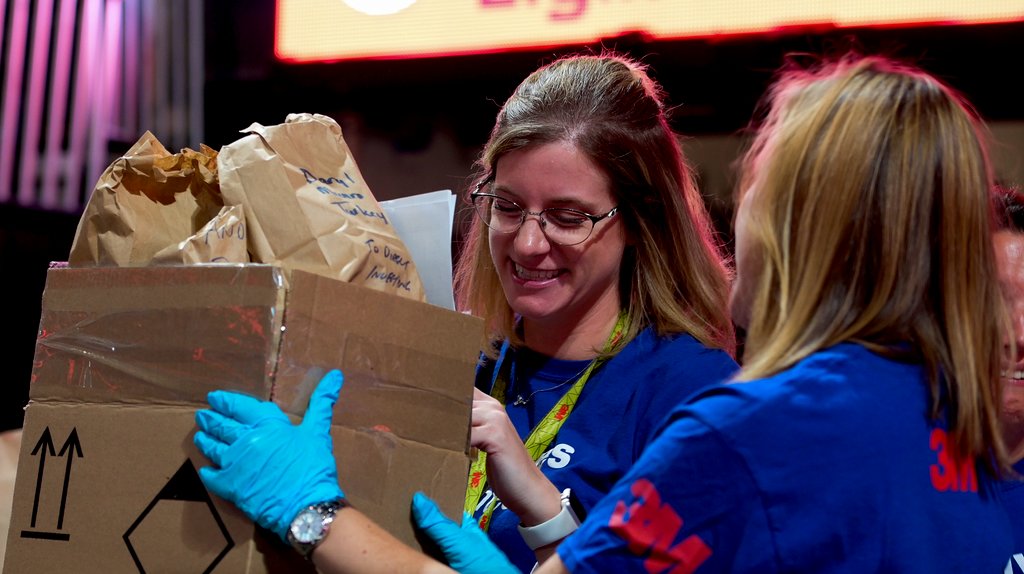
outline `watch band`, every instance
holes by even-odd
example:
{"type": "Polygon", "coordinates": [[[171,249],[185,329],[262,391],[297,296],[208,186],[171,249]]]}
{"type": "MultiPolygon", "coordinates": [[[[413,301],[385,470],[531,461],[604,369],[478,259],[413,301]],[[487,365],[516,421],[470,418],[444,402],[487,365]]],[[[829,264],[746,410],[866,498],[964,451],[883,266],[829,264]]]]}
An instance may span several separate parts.
{"type": "Polygon", "coordinates": [[[561,495],[561,511],[554,517],[540,524],[528,527],[521,524],[518,527],[519,532],[526,544],[533,550],[561,540],[576,530],[585,518],[585,511],[570,488],[566,488],[561,495]]]}
{"type": "Polygon", "coordinates": [[[327,535],[330,526],[339,510],[350,505],[345,498],[341,498],[313,505],[300,511],[293,520],[287,532],[287,541],[304,558],[309,559],[313,551],[327,535]]]}

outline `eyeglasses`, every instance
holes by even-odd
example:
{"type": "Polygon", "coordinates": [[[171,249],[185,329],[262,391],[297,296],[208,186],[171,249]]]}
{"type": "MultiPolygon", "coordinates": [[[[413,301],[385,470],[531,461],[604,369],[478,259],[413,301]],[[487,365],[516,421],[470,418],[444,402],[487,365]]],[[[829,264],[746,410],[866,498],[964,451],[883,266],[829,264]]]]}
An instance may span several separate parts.
{"type": "Polygon", "coordinates": [[[537,212],[528,211],[512,201],[490,193],[480,192],[478,187],[470,196],[476,212],[484,224],[491,229],[500,233],[508,234],[517,232],[530,214],[537,217],[542,231],[551,242],[565,246],[577,245],[588,239],[597,223],[616,214],[618,210],[618,205],[603,215],[593,215],[576,209],[555,207],[547,208],[537,212]]]}

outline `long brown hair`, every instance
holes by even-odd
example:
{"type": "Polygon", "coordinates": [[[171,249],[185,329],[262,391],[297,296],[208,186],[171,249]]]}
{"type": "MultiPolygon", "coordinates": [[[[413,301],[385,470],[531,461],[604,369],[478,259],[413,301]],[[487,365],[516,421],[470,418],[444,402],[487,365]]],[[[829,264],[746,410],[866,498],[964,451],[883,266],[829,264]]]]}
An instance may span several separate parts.
{"type": "MultiPolygon", "coordinates": [[[[511,151],[551,142],[570,141],[606,172],[631,239],[622,266],[620,290],[630,320],[615,352],[650,324],[661,334],[688,333],[707,346],[734,352],[735,338],[727,307],[730,272],[675,133],[667,124],[661,88],[650,78],[641,64],[614,54],[566,56],[538,69],[522,82],[501,109],[489,139],[478,162],[478,176],[474,186],[491,178],[499,158],[511,151]]],[[[521,343],[514,330],[514,315],[505,298],[489,253],[487,228],[474,218],[454,274],[459,308],[486,318],[489,337],[521,343]]]]}
{"type": "Polygon", "coordinates": [[[958,455],[981,458],[990,471],[1007,460],[998,429],[1000,351],[1003,312],[990,233],[992,213],[988,196],[992,178],[983,125],[959,94],[922,71],[883,58],[849,56],[810,70],[786,70],[769,93],[767,115],[743,161],[741,189],[746,191],[748,223],[743,230],[759,261],[741,381],[775,374],[814,352],[848,340],[889,356],[909,352],[925,364],[930,378],[933,417],[947,416],[958,455]]]}

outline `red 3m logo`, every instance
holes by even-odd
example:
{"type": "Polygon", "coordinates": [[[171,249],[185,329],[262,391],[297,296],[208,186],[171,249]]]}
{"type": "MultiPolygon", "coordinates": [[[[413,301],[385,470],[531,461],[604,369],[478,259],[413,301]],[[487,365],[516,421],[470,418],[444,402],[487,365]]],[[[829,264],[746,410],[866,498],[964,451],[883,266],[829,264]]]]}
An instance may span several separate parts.
{"type": "Polygon", "coordinates": [[[660,496],[654,484],[643,478],[632,483],[631,492],[637,499],[627,507],[624,501],[619,500],[609,522],[610,529],[627,542],[630,551],[638,556],[650,553],[643,563],[647,572],[661,574],[691,574],[712,555],[712,550],[697,535],[690,535],[679,543],[670,547],[683,524],[683,520],[670,505],[661,503],[660,496]]]}
{"type": "Polygon", "coordinates": [[[937,453],[937,463],[930,465],[930,476],[933,487],[940,492],[952,491],[967,492],[977,492],[978,488],[976,473],[973,460],[959,461],[953,456],[949,449],[947,433],[942,429],[932,429],[930,437],[930,448],[937,453]]]}

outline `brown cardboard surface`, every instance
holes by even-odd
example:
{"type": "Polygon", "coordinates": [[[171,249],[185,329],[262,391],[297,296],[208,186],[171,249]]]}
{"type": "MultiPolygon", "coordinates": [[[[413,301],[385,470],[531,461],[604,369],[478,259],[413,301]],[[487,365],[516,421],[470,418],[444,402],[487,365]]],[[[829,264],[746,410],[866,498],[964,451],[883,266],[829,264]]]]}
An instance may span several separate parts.
{"type": "Polygon", "coordinates": [[[205,492],[194,469],[205,460],[190,442],[194,427],[192,409],[104,404],[58,404],[34,403],[23,430],[23,464],[19,467],[4,572],[203,572],[216,561],[216,572],[245,572],[252,550],[253,526],[235,507],[205,492]]]}
{"type": "Polygon", "coordinates": [[[261,265],[124,268],[82,268],[50,269],[44,294],[30,396],[33,401],[62,400],[77,402],[108,401],[122,403],[203,404],[207,392],[224,387],[268,398],[276,361],[284,309],[284,278],[279,268],[261,265]]]}
{"type": "Polygon", "coordinates": [[[282,270],[261,264],[217,267],[57,269],[49,271],[14,496],[4,572],[301,572],[309,567],[280,543],[255,528],[233,506],[204,491],[195,469],[207,463],[192,444],[195,409],[204,406],[207,391],[225,387],[272,399],[294,415],[301,415],[314,385],[325,371],[339,366],[346,375],[332,430],[344,489],[353,504],[405,542],[416,545],[408,508],[413,491],[422,490],[434,497],[449,516],[460,517],[468,465],[467,450],[473,375],[482,325],[478,319],[311,274],[295,271],[286,283],[282,270]]]}
{"type": "Polygon", "coordinates": [[[0,560],[6,551],[6,543],[10,518],[17,464],[20,449],[22,430],[18,428],[0,433],[0,560]]]}

